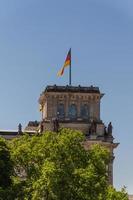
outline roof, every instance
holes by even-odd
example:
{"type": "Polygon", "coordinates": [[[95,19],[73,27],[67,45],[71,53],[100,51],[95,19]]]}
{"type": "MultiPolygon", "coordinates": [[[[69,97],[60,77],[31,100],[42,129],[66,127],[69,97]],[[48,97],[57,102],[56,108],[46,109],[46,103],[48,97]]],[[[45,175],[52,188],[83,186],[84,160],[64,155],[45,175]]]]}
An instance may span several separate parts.
{"type": "Polygon", "coordinates": [[[6,139],[12,139],[16,137],[20,137],[18,136],[23,135],[23,133],[28,133],[26,134],[32,135],[37,133],[37,131],[32,129],[33,130],[22,130],[22,132],[20,135],[18,132],[18,130],[0,130],[0,137],[2,137],[6,139]]]}
{"type": "Polygon", "coordinates": [[[29,121],[29,122],[24,131],[24,132],[28,132],[26,131],[31,132],[37,132],[40,122],[38,121],[29,121]]]}
{"type": "Polygon", "coordinates": [[[100,94],[100,92],[99,87],[95,87],[91,85],[92,86],[88,86],[84,87],[80,85],[78,86],[69,86],[71,85],[61,86],[54,85],[52,86],[47,86],[44,92],[75,92],[80,93],[78,92],[87,93],[96,93],[100,94]]]}
{"type": "Polygon", "coordinates": [[[32,126],[30,127],[34,126],[32,127],[38,127],[40,123],[39,121],[29,121],[28,126],[32,126]]]}
{"type": "Polygon", "coordinates": [[[18,134],[18,130],[0,130],[0,135],[17,135],[18,134]]]}

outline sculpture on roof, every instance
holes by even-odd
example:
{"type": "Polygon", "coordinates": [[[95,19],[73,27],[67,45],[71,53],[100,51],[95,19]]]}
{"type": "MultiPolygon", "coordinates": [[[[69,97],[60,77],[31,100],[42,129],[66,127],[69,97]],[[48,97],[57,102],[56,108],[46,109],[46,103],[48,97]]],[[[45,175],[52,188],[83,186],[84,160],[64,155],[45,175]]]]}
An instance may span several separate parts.
{"type": "Polygon", "coordinates": [[[91,125],[89,129],[89,133],[90,135],[95,134],[96,134],[96,127],[97,125],[95,121],[93,120],[91,123],[91,125]]]}
{"type": "Polygon", "coordinates": [[[21,123],[19,123],[18,128],[18,134],[22,134],[22,127],[21,123]]]}
{"type": "Polygon", "coordinates": [[[59,122],[58,118],[56,118],[52,120],[53,126],[53,130],[54,132],[58,132],[59,130],[59,122]]]}
{"type": "Polygon", "coordinates": [[[108,127],[107,131],[109,135],[113,135],[112,134],[113,127],[111,121],[108,125],[108,127]]]}

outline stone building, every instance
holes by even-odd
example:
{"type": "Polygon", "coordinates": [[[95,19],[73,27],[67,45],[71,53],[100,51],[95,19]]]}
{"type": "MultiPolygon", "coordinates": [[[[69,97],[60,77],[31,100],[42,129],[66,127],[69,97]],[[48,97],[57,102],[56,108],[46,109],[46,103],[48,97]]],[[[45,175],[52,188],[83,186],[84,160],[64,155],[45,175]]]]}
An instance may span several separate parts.
{"type": "Polygon", "coordinates": [[[81,87],[80,85],[76,87],[72,86],[59,86],[53,85],[55,86],[47,86],[40,96],[39,103],[41,107],[42,115],[42,119],[40,125],[40,132],[48,130],[53,130],[57,131],[59,127],[62,127],[76,129],[81,131],[85,134],[86,138],[85,145],[84,143],[86,149],[90,148],[92,145],[97,143],[106,146],[110,150],[111,158],[110,163],[108,167],[109,181],[110,184],[113,184],[113,168],[114,154],[114,150],[118,145],[118,143],[114,143],[114,140],[112,132],[112,126],[111,121],[106,128],[100,117],[100,103],[102,98],[104,94],[100,92],[99,88],[91,86],[89,87],[81,87]]]}
{"type": "Polygon", "coordinates": [[[129,200],[133,200],[133,195],[129,195],[129,200]]]}

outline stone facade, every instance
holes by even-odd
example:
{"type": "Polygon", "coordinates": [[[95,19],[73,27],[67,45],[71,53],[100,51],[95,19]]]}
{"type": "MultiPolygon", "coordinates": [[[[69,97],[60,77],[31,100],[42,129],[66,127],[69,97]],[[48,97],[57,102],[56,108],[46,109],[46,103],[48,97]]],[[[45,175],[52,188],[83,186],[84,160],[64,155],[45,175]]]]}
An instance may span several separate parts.
{"type": "Polygon", "coordinates": [[[48,86],[45,91],[41,94],[39,101],[42,107],[43,116],[42,116],[44,120],[50,120],[58,115],[59,119],[63,121],[67,121],[72,120],[72,116],[73,117],[73,121],[79,121],[95,119],[96,121],[100,121],[100,100],[103,95],[104,94],[100,94],[99,88],[93,87],[94,86],[88,87],[80,87],[82,86],[76,87],[72,87],[68,86],[64,87],[58,86],[48,86]],[[73,112],[76,107],[76,114],[74,117],[74,113],[70,113],[70,106],[72,107],[73,105],[73,112]],[[86,111],[86,116],[84,116],[85,108],[87,111],[87,106],[88,108],[88,114],[86,111]],[[60,110],[64,110],[64,113],[59,113],[59,109],[60,110]]]}
{"type": "Polygon", "coordinates": [[[107,129],[100,117],[100,106],[101,98],[105,95],[100,92],[99,87],[92,87],[94,86],[87,87],[83,87],[79,86],[75,87],[71,86],[59,86],[53,85],[55,86],[47,86],[40,96],[39,100],[39,104],[41,105],[42,116],[42,120],[40,124],[40,132],[48,130],[55,130],[55,121],[61,129],[61,127],[76,129],[81,131],[85,134],[86,138],[85,144],[85,148],[90,148],[94,144],[99,143],[106,147],[110,150],[111,158],[110,163],[108,167],[109,181],[110,184],[113,184],[113,167],[114,155],[113,151],[119,144],[113,142],[114,139],[112,133],[112,126],[110,122],[107,129]]]}
{"type": "Polygon", "coordinates": [[[129,200],[133,200],[133,195],[129,195],[129,200]]]}

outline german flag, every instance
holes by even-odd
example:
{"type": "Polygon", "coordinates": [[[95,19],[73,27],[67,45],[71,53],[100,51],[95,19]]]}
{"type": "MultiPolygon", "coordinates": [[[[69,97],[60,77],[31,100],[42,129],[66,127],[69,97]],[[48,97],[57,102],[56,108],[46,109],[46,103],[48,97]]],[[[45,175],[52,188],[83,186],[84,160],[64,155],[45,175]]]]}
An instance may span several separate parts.
{"type": "Polygon", "coordinates": [[[60,76],[62,76],[64,73],[65,68],[71,65],[71,48],[68,53],[65,61],[63,66],[60,70],[57,75],[60,76]]]}

